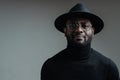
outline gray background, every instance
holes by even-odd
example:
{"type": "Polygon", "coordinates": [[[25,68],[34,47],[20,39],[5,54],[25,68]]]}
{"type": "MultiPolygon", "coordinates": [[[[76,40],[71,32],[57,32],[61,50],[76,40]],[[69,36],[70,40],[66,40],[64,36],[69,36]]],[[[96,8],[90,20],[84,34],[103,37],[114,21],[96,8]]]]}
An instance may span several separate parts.
{"type": "Polygon", "coordinates": [[[120,35],[119,37],[120,31],[120,4],[120,0],[68,0],[54,0],[49,1],[45,0],[37,1],[33,0],[33,1],[28,0],[24,1],[10,1],[3,0],[5,1],[0,1],[0,80],[40,80],[40,73],[41,67],[45,60],[54,55],[58,52],[65,48],[66,48],[66,40],[63,34],[58,31],[54,28],[54,20],[60,15],[66,12],[77,3],[80,2],[84,3],[89,9],[95,13],[103,19],[105,23],[105,27],[103,31],[96,35],[95,36],[92,43],[92,47],[102,53],[106,56],[110,58],[115,62],[119,69],[120,71],[120,45],[119,40],[120,42],[120,35]]]}

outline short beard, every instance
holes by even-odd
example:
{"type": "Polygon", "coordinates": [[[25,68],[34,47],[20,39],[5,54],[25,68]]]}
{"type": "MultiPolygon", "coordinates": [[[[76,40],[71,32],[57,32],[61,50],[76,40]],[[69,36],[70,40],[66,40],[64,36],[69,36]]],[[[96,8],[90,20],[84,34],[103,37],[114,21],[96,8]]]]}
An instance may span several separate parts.
{"type": "MultiPolygon", "coordinates": [[[[91,44],[92,38],[92,36],[89,36],[87,41],[86,39],[85,40],[85,42],[83,43],[78,43],[74,41],[72,41],[74,40],[69,37],[67,37],[68,46],[69,45],[77,47],[84,47],[88,45],[89,44],[91,44]]],[[[85,37],[83,38],[87,38],[85,37]]]]}

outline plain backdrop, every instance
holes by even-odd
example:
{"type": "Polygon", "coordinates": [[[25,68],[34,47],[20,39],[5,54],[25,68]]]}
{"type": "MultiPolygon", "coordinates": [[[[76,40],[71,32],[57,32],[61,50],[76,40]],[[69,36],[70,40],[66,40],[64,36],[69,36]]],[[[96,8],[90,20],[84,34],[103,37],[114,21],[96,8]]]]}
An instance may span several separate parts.
{"type": "Polygon", "coordinates": [[[115,62],[118,67],[119,71],[120,69],[120,18],[120,0],[42,0],[38,1],[34,0],[30,0],[18,1],[12,0],[6,1],[8,0],[2,0],[4,1],[0,1],[0,80],[40,80],[40,71],[42,66],[45,61],[46,60],[54,55],[63,49],[66,48],[66,40],[63,34],[56,30],[54,26],[54,20],[60,15],[69,11],[70,7],[71,8],[78,3],[83,3],[89,8],[91,12],[93,12],[99,16],[104,20],[105,24],[105,26],[103,30],[99,34],[95,35],[93,40],[92,43],[92,48],[93,48],[100,52],[104,55],[110,58],[115,62]]]}

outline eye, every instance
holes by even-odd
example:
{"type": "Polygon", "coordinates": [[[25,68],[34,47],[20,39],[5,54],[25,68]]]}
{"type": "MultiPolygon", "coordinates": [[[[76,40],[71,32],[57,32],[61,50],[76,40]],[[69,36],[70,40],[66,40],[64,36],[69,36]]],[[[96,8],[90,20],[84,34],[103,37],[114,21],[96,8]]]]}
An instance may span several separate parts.
{"type": "Polygon", "coordinates": [[[86,29],[85,28],[87,27],[86,23],[81,23],[82,28],[86,29]]]}

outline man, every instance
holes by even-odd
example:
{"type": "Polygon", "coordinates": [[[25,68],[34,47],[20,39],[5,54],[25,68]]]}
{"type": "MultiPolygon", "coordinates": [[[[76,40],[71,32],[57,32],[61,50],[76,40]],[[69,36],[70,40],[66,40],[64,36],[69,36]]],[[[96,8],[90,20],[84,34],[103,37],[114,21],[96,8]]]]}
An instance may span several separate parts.
{"type": "Polygon", "coordinates": [[[68,44],[66,49],[63,50],[51,58],[48,59],[44,64],[41,71],[41,80],[119,80],[119,75],[118,70],[114,62],[110,59],[104,56],[100,53],[91,48],[91,43],[93,36],[100,32],[103,29],[104,25],[102,19],[94,14],[90,13],[86,7],[82,4],[77,4],[67,13],[64,14],[58,17],[55,21],[55,26],[57,29],[65,34],[68,44]]]}

